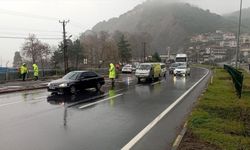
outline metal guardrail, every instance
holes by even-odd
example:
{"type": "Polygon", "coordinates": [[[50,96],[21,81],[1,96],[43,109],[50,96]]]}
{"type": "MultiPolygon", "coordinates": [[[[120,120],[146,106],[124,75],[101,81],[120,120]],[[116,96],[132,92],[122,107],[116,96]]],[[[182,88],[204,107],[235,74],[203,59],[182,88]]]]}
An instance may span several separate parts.
{"type": "Polygon", "coordinates": [[[244,78],[243,73],[232,67],[227,65],[224,65],[224,69],[230,74],[233,80],[233,82],[235,86],[236,92],[237,90],[237,95],[238,95],[240,99],[242,94],[243,80],[244,78]]]}

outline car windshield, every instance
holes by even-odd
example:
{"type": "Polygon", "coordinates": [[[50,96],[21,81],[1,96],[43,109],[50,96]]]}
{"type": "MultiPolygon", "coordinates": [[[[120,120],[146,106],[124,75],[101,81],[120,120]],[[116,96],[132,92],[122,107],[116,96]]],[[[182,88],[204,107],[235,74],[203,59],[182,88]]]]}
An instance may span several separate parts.
{"type": "Polygon", "coordinates": [[[144,70],[150,70],[151,66],[149,65],[140,65],[139,69],[144,70]]]}
{"type": "Polygon", "coordinates": [[[180,65],[177,63],[175,63],[170,66],[172,67],[176,67],[180,65]]]}
{"type": "Polygon", "coordinates": [[[128,67],[129,68],[133,66],[128,64],[123,67],[128,67]]]}
{"type": "Polygon", "coordinates": [[[186,69],[188,67],[184,66],[179,66],[176,68],[181,69],[186,69]]]}
{"type": "Polygon", "coordinates": [[[80,73],[78,72],[71,72],[67,74],[63,77],[63,79],[76,80],[80,73]]]}

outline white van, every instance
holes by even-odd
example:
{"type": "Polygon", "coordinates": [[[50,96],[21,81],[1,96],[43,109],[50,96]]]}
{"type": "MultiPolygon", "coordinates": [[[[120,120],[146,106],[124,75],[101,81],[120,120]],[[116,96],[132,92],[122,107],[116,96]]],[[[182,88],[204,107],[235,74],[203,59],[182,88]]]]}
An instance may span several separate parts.
{"type": "Polygon", "coordinates": [[[161,68],[159,63],[141,63],[139,67],[136,70],[135,75],[138,79],[138,83],[142,82],[141,81],[141,79],[150,80],[151,82],[155,80],[158,80],[161,76],[161,68]]]}
{"type": "Polygon", "coordinates": [[[164,63],[160,63],[161,69],[161,77],[166,77],[167,67],[166,69],[166,64],[164,63]]]}

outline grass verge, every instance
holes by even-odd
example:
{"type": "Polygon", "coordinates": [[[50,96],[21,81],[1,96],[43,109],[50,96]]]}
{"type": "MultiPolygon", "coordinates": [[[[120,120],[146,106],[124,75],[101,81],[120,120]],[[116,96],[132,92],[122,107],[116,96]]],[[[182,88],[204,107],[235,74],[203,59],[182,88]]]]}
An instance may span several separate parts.
{"type": "Polygon", "coordinates": [[[189,146],[189,149],[200,149],[199,145],[206,145],[201,149],[220,149],[227,150],[250,149],[250,74],[244,72],[244,83],[242,97],[241,99],[238,99],[230,75],[223,69],[217,68],[212,71],[214,72],[213,79],[213,83],[210,83],[207,90],[204,94],[200,99],[196,107],[189,118],[188,123],[188,130],[179,148],[180,149],[185,149],[189,146]]]}

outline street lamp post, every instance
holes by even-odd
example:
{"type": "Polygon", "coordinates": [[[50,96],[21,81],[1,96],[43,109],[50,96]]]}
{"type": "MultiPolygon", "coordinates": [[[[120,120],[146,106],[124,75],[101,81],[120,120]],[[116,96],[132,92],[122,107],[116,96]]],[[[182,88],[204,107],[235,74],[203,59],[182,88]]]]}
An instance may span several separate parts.
{"type": "Polygon", "coordinates": [[[235,62],[236,66],[236,70],[238,67],[238,59],[240,51],[240,41],[241,27],[241,23],[242,9],[242,0],[240,0],[240,7],[239,22],[238,26],[237,41],[237,46],[236,53],[236,57],[235,61],[237,62],[235,62]]]}

